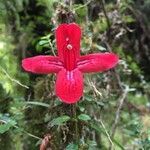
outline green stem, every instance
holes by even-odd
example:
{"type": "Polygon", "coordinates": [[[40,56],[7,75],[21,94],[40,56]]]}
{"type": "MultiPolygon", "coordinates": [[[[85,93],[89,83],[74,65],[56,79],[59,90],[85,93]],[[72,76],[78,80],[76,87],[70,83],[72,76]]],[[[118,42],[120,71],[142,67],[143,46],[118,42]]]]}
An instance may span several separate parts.
{"type": "Polygon", "coordinates": [[[74,104],[73,107],[73,116],[75,120],[75,138],[74,138],[76,142],[77,146],[79,143],[79,138],[78,129],[78,125],[77,112],[77,104],[74,104]]]}

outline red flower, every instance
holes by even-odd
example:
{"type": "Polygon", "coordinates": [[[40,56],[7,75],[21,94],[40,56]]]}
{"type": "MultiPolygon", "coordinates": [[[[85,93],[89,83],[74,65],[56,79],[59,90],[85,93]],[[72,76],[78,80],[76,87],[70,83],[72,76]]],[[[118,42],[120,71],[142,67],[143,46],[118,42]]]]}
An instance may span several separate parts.
{"type": "Polygon", "coordinates": [[[24,59],[22,62],[22,65],[25,70],[34,73],[42,74],[57,73],[56,87],[56,94],[63,102],[68,103],[74,103],[78,101],[81,97],[83,93],[83,73],[96,72],[102,72],[114,67],[117,64],[118,60],[118,56],[112,53],[99,53],[91,54],[83,56],[80,55],[80,46],[81,32],[80,28],[77,24],[73,23],[69,24],[61,24],[56,30],[56,40],[58,52],[58,56],[57,57],[51,56],[38,56],[24,59]]]}

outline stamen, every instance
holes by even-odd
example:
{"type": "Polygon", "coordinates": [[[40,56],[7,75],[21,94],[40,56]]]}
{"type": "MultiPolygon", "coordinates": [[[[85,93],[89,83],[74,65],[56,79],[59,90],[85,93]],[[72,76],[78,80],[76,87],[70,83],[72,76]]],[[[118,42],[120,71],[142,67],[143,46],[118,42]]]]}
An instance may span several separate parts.
{"type": "Polygon", "coordinates": [[[71,50],[72,49],[72,45],[70,44],[68,44],[67,47],[68,50],[71,50]]]}
{"type": "Polygon", "coordinates": [[[66,41],[69,41],[69,38],[66,38],[66,41]]]}

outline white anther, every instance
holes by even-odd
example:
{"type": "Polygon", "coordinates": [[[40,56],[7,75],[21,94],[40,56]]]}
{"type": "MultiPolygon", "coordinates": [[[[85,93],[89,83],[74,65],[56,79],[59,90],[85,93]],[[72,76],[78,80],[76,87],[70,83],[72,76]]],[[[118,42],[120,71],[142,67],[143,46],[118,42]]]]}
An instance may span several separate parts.
{"type": "Polygon", "coordinates": [[[72,49],[72,45],[70,44],[68,44],[67,47],[68,50],[71,50],[72,49]]]}

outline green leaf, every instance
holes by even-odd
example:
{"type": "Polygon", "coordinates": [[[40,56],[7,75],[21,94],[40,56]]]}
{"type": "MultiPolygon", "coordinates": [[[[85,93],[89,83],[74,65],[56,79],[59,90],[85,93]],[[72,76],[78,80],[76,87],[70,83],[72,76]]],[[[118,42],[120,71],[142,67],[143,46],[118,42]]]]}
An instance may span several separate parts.
{"type": "Polygon", "coordinates": [[[69,119],[70,121],[70,117],[66,115],[64,115],[60,117],[54,119],[50,122],[51,126],[60,125],[61,125],[68,121],[69,119]]]}
{"type": "Polygon", "coordinates": [[[27,101],[29,102],[25,102],[25,104],[34,105],[41,106],[49,108],[50,106],[50,105],[45,103],[32,101],[27,101]]]}
{"type": "Polygon", "coordinates": [[[16,125],[17,124],[16,121],[11,119],[11,118],[4,116],[0,116],[0,123],[3,123],[1,124],[0,125],[0,133],[2,134],[7,131],[12,127],[16,125]]]}
{"type": "Polygon", "coordinates": [[[87,6],[86,5],[78,4],[74,4],[74,8],[76,15],[77,13],[77,18],[78,22],[81,22],[79,23],[83,22],[83,19],[84,21],[86,16],[88,9],[87,11],[87,6]]]}
{"type": "Polygon", "coordinates": [[[89,102],[93,101],[93,97],[88,95],[85,95],[84,97],[86,101],[90,101],[89,102]]]}
{"type": "Polygon", "coordinates": [[[106,51],[106,48],[96,44],[95,47],[99,49],[98,50],[102,51],[106,51]]]}
{"type": "Polygon", "coordinates": [[[76,144],[70,143],[66,148],[65,150],[78,150],[78,145],[76,144]]]}
{"type": "Polygon", "coordinates": [[[40,40],[38,44],[41,46],[42,46],[49,43],[49,41],[47,40],[41,40],[41,42],[40,40]]]}
{"type": "Polygon", "coordinates": [[[83,120],[81,121],[86,121],[91,120],[91,117],[88,115],[84,114],[80,114],[78,117],[78,119],[83,120]]]}
{"type": "Polygon", "coordinates": [[[82,112],[86,109],[84,107],[79,105],[80,106],[78,106],[81,112],[82,112]]]}
{"type": "Polygon", "coordinates": [[[53,34],[49,34],[40,38],[42,39],[40,40],[49,40],[52,35],[53,34]]]}
{"type": "Polygon", "coordinates": [[[135,22],[135,20],[132,16],[128,15],[124,16],[122,18],[124,22],[129,23],[135,22]]]}
{"type": "Polygon", "coordinates": [[[97,145],[96,141],[88,140],[87,143],[89,147],[88,150],[94,150],[92,149],[96,150],[97,145]]]}
{"type": "Polygon", "coordinates": [[[0,125],[0,133],[2,134],[9,130],[10,127],[12,127],[8,124],[4,124],[0,125]]]}

